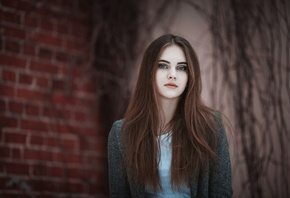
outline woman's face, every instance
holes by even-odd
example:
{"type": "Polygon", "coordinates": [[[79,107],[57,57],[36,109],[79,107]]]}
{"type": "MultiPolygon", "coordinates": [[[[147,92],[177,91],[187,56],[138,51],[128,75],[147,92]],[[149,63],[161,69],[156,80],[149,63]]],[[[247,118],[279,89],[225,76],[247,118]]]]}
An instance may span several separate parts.
{"type": "Polygon", "coordinates": [[[186,87],[188,79],[187,64],[186,58],[184,53],[182,49],[175,45],[168,45],[163,51],[158,62],[158,67],[155,78],[156,82],[157,92],[160,99],[173,100],[178,100],[184,91],[186,87]]]}

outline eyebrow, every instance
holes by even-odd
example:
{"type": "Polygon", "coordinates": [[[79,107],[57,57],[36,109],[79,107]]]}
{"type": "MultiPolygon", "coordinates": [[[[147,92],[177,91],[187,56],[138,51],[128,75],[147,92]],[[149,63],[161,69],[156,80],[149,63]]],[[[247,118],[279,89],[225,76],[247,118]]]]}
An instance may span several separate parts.
{"type": "MultiPolygon", "coordinates": [[[[158,61],[160,62],[164,62],[170,64],[170,62],[162,59],[158,61]]],[[[183,64],[187,65],[187,62],[179,62],[176,64],[183,64]]]]}

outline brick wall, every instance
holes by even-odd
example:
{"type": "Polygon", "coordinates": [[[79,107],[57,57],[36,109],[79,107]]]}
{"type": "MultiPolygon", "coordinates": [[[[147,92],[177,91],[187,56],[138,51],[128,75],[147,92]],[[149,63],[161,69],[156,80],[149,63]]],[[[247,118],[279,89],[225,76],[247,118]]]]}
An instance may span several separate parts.
{"type": "Polygon", "coordinates": [[[98,109],[94,73],[89,61],[89,51],[88,6],[81,0],[45,0],[41,1],[27,0],[0,0],[0,65],[0,157],[0,197],[107,197],[106,154],[106,135],[98,118],[98,109]]]}

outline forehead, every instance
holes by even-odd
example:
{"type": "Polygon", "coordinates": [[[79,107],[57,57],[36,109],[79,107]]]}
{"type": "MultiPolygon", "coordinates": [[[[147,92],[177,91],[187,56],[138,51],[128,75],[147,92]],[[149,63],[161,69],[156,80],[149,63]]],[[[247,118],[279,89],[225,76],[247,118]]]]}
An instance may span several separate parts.
{"type": "Polygon", "coordinates": [[[160,60],[166,60],[170,62],[186,62],[186,58],[184,53],[183,51],[179,46],[175,45],[170,45],[166,47],[165,47],[163,51],[162,51],[160,56],[160,60]]]}

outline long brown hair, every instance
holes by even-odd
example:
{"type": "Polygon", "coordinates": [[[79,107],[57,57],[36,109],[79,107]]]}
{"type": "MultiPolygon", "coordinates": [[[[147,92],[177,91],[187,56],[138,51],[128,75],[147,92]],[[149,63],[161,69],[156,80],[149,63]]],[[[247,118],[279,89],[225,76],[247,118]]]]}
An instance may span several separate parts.
{"type": "Polygon", "coordinates": [[[217,137],[215,124],[214,111],[210,108],[204,105],[201,98],[201,90],[202,88],[199,63],[196,54],[188,41],[181,37],[168,34],[158,38],[150,44],[145,53],[142,62],[136,86],[125,115],[125,118],[121,134],[121,141],[125,154],[125,162],[129,171],[136,175],[141,183],[151,185],[154,191],[162,190],[160,182],[160,178],[158,170],[159,152],[158,136],[160,131],[160,122],[159,113],[160,109],[156,93],[155,76],[157,68],[157,63],[163,49],[169,45],[177,45],[184,51],[188,67],[188,83],[186,88],[180,99],[175,113],[170,123],[172,131],[172,151],[171,174],[171,182],[173,187],[179,187],[182,182],[189,184],[191,178],[195,176],[194,172],[208,160],[215,158],[215,148],[217,137]]]}

